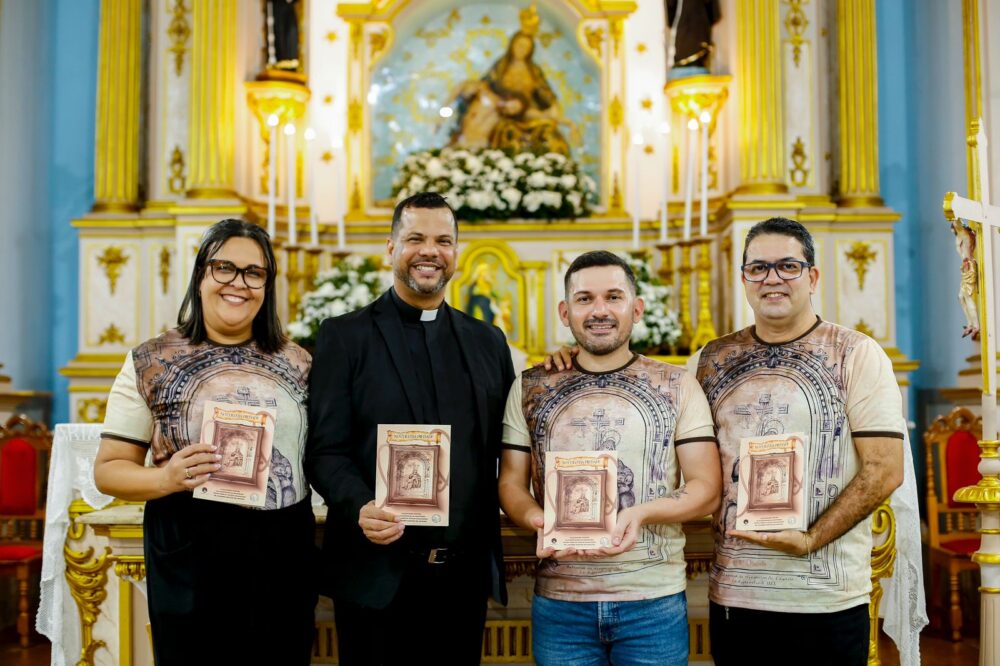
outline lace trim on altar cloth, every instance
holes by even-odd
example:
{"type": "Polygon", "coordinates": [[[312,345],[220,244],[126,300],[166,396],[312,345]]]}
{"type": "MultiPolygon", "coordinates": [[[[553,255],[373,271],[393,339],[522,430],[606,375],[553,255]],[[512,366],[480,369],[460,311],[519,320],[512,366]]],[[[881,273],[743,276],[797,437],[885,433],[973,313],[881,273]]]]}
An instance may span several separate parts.
{"type": "Polygon", "coordinates": [[[922,572],[920,525],[918,509],[918,500],[913,459],[908,431],[904,423],[904,479],[902,485],[890,496],[890,506],[894,513],[896,525],[896,559],[892,576],[880,580],[884,593],[879,615],[884,619],[883,630],[895,643],[900,652],[900,666],[918,666],[920,662],[919,638],[921,630],[928,624],[922,572]]]}
{"type": "Polygon", "coordinates": [[[81,642],[79,617],[65,578],[65,561],[63,553],[69,522],[69,506],[77,494],[94,509],[103,509],[114,499],[99,492],[93,478],[94,461],[99,447],[102,424],[58,424],[55,429],[49,471],[39,608],[36,620],[36,630],[51,641],[52,646],[50,663],[54,666],[73,662],[80,653],[81,642]]]}

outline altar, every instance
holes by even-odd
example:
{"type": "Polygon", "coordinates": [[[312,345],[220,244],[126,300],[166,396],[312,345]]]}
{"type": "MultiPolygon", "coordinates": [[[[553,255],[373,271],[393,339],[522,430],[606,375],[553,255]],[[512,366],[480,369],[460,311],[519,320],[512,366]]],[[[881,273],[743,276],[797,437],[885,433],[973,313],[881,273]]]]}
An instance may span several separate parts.
{"type": "MultiPolygon", "coordinates": [[[[692,69],[668,61],[663,3],[610,0],[552,0],[544,3],[446,0],[294,3],[294,16],[279,19],[295,38],[279,42],[269,3],[211,0],[144,4],[131,0],[101,0],[94,208],[71,223],[80,240],[77,355],[61,371],[67,378],[71,419],[82,424],[102,423],[109,389],[128,352],[138,344],[174,326],[203,231],[221,218],[243,217],[269,229],[278,261],[279,316],[293,338],[308,346],[320,320],[365,305],[384,285],[384,255],[394,201],[423,188],[445,193],[459,216],[459,261],[446,295],[450,304],[503,329],[520,368],[570,340],[557,315],[564,271],[575,256],[594,248],[616,251],[632,260],[649,306],[636,349],[679,364],[714,336],[753,324],[738,271],[745,235],[754,223],[772,216],[795,217],[816,238],[816,263],[825,276],[812,300],[821,317],[867,334],[886,349],[907,406],[910,374],[919,366],[897,348],[893,227],[901,214],[883,204],[879,187],[876,42],[836,37],[873,32],[874,8],[862,0],[842,0],[832,12],[823,3],[726,0],[711,32],[715,51],[692,69]]],[[[66,605],[65,655],[93,664],[150,664],[143,581],[142,506],[89,497],[77,487],[64,508],[66,605]]],[[[530,663],[530,615],[534,538],[505,522],[503,532],[511,605],[490,608],[483,650],[483,663],[530,663]]],[[[707,522],[686,523],[691,660],[708,659],[706,571],[713,550],[707,522]]],[[[327,599],[318,608],[314,664],[337,662],[332,610],[327,599]]],[[[876,530],[885,539],[872,554],[877,576],[892,572],[895,559],[891,513],[876,513],[876,530]]]]}

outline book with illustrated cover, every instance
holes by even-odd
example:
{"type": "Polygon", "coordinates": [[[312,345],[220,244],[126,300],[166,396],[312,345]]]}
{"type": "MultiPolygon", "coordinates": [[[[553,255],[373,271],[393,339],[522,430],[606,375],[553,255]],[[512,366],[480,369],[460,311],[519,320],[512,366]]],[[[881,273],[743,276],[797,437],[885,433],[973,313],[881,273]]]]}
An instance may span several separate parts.
{"type": "Polygon", "coordinates": [[[450,425],[379,424],[377,434],[376,481],[376,506],[399,516],[402,524],[424,526],[445,526],[449,525],[450,473],[450,425]]]}
{"type": "Polygon", "coordinates": [[[194,489],[194,496],[198,498],[255,507],[263,507],[266,499],[276,416],[274,409],[236,405],[209,400],[205,403],[200,442],[213,444],[220,458],[221,469],[211,474],[209,481],[194,489]]]}
{"type": "Polygon", "coordinates": [[[618,505],[617,480],[617,453],[613,451],[550,451],[545,454],[543,546],[556,550],[612,547],[611,538],[615,528],[618,505]]]}
{"type": "Polygon", "coordinates": [[[792,433],[788,434],[743,438],[740,447],[739,478],[737,501],[736,530],[771,531],[790,529],[807,530],[804,475],[805,457],[805,433],[792,433]]]}

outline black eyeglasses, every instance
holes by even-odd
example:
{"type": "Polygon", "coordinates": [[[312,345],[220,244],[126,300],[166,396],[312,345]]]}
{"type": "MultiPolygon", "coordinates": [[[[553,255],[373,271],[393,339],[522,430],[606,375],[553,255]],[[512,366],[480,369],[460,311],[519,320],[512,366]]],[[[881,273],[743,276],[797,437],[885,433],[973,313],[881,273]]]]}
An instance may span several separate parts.
{"type": "Polygon", "coordinates": [[[744,277],[748,282],[764,282],[771,271],[773,268],[779,278],[785,280],[792,280],[801,277],[804,270],[815,265],[809,262],[798,260],[783,260],[776,262],[753,262],[742,265],[741,269],[744,277]]]}
{"type": "Polygon", "coordinates": [[[259,289],[264,287],[268,277],[268,271],[253,264],[244,268],[239,268],[229,261],[213,259],[206,263],[214,280],[221,284],[230,284],[234,282],[237,276],[241,275],[246,286],[251,289],[259,289]]]}

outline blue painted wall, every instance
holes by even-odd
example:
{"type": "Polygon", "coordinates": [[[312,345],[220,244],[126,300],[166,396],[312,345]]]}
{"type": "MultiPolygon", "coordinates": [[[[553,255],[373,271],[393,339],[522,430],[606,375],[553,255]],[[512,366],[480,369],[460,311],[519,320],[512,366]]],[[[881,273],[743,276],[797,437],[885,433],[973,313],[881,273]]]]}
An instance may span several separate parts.
{"type": "Polygon", "coordinates": [[[977,352],[976,345],[959,338],[964,319],[958,302],[959,266],[953,237],[942,213],[942,197],[947,190],[966,190],[961,4],[931,0],[881,0],[876,4],[879,78],[879,138],[881,189],[887,204],[904,215],[895,230],[896,307],[899,347],[909,356],[920,360],[921,367],[914,377],[914,400],[931,389],[956,386],[957,373],[965,364],[965,357],[977,352]]]}
{"type": "Polygon", "coordinates": [[[49,204],[48,219],[51,230],[52,289],[49,307],[52,317],[51,370],[55,423],[68,420],[67,380],[57,373],[77,354],[78,297],[77,284],[78,268],[77,233],[69,221],[84,214],[92,208],[94,173],[94,127],[96,108],[96,82],[100,0],[49,0],[54,7],[52,29],[54,55],[49,79],[52,85],[51,126],[52,144],[48,159],[49,204]]]}

